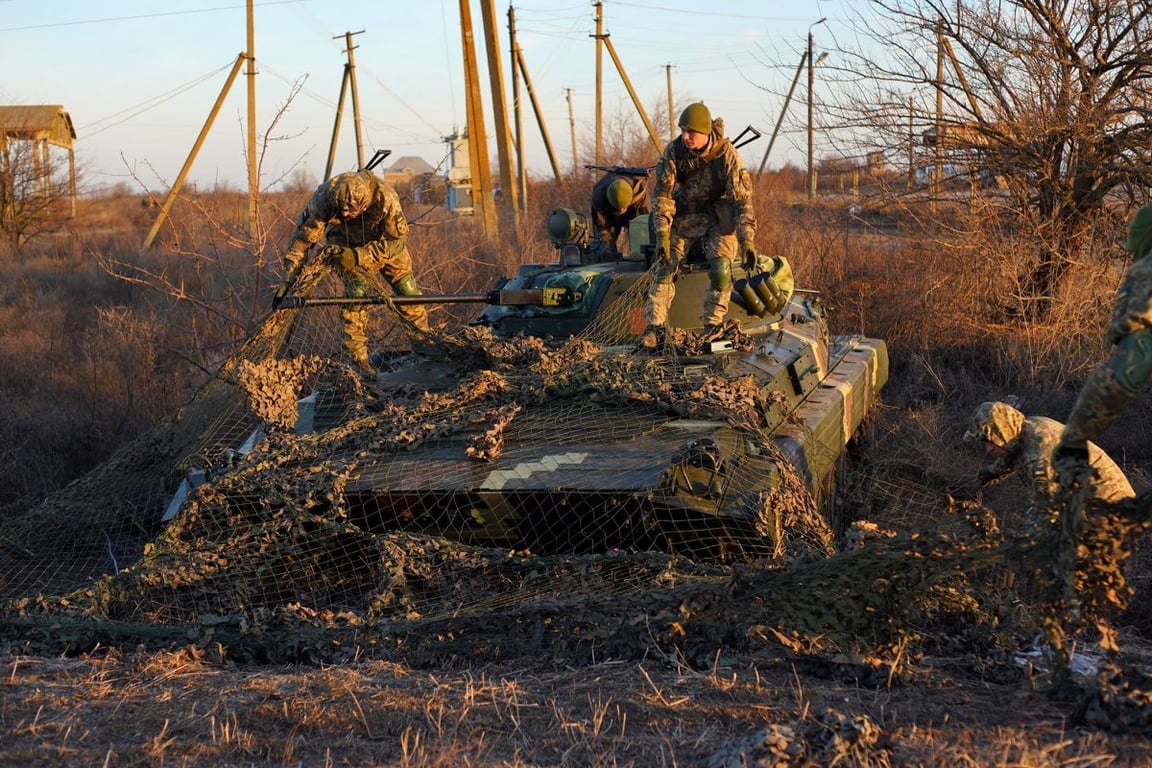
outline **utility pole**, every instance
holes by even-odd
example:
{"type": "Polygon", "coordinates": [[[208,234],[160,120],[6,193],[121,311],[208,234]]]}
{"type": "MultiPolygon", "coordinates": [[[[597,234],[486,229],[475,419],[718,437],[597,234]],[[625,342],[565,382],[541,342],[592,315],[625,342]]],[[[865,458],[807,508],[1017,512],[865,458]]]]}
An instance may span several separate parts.
{"type": "Polygon", "coordinates": [[[520,189],[519,210],[522,215],[526,211],[527,185],[523,136],[522,105],[520,95],[519,72],[519,46],[516,38],[515,17],[514,7],[510,5],[507,13],[510,43],[510,59],[512,79],[513,97],[512,101],[513,105],[518,176],[520,189]]]}
{"type": "Polygon", "coordinates": [[[254,0],[247,0],[246,9],[247,53],[247,157],[249,210],[249,226],[250,234],[254,242],[258,239],[258,197],[259,193],[256,160],[256,117],[254,33],[254,0]]]}
{"type": "Polygon", "coordinates": [[[806,57],[808,64],[807,91],[807,151],[808,183],[807,198],[811,200],[815,199],[817,183],[814,159],[813,97],[814,81],[813,50],[813,37],[812,28],[826,21],[826,16],[809,26],[808,32],[806,57]]]}
{"type": "MultiPolygon", "coordinates": [[[[526,87],[542,137],[546,152],[556,179],[560,179],[561,175],[549,135],[544,121],[543,114],[524,61],[522,50],[517,45],[516,58],[520,71],[523,76],[526,87]]],[[[522,209],[524,205],[524,199],[526,195],[526,190],[522,188],[522,209]]]]}
{"type": "MultiPolygon", "coordinates": [[[[346,93],[350,91],[352,95],[354,128],[357,154],[357,168],[363,168],[364,164],[361,122],[355,73],[355,69],[352,40],[352,35],[361,34],[364,30],[356,32],[347,31],[343,36],[346,42],[346,54],[347,60],[344,66],[340,91],[324,177],[324,181],[331,177],[335,158],[346,93]]],[[[332,39],[337,39],[342,36],[336,36],[332,39]]]]}
{"type": "Polygon", "coordinates": [[[498,231],[493,199],[486,139],[474,41],[469,4],[469,0],[459,0],[467,109],[467,127],[472,189],[473,206],[480,219],[482,228],[488,239],[494,239],[498,231]]]}
{"type": "Polygon", "coordinates": [[[936,25],[937,49],[936,115],[935,116],[936,134],[934,158],[935,166],[931,187],[933,206],[940,194],[943,171],[943,153],[942,149],[944,141],[943,102],[944,52],[942,18],[938,18],[936,25]]]}
{"type": "Polygon", "coordinates": [[[666,73],[667,95],[668,121],[669,125],[669,141],[675,140],[676,130],[674,113],[673,94],[671,72],[671,64],[665,64],[666,73]]]}
{"type": "Polygon", "coordinates": [[[357,154],[357,169],[364,168],[363,142],[361,124],[361,115],[359,107],[357,84],[355,74],[354,49],[357,47],[352,44],[352,35],[361,34],[365,30],[361,30],[355,33],[348,31],[344,35],[346,44],[347,70],[349,74],[349,82],[352,99],[354,128],[357,154]]]}
{"type": "Polygon", "coordinates": [[[573,112],[572,95],[572,89],[567,87],[566,91],[571,141],[572,159],[573,169],[572,167],[573,179],[578,175],[578,159],[574,116],[573,112]]]}
{"type": "MultiPolygon", "coordinates": [[[[797,68],[783,104],[778,118],[766,149],[758,168],[758,174],[763,174],[768,157],[776,139],[800,76],[810,55],[810,48],[802,56],[799,64],[797,68]]],[[[809,159],[809,167],[811,167],[811,159],[809,159]]]]}
{"type": "Polygon", "coordinates": [[[185,162],[172,185],[150,230],[141,246],[141,251],[147,250],[152,244],[163,222],[166,218],[206,137],[242,66],[247,59],[246,53],[240,52],[238,56],[185,162]]]}
{"type": "Polygon", "coordinates": [[[603,4],[598,0],[594,3],[595,13],[595,37],[596,41],[595,52],[595,163],[599,165],[603,163],[602,154],[603,147],[602,134],[602,42],[604,38],[603,33],[601,8],[603,4]]]}
{"type": "Polygon", "coordinates": [[[480,0],[484,28],[491,94],[495,123],[496,138],[505,216],[514,224],[512,231],[513,240],[518,236],[519,210],[518,177],[513,171],[511,146],[512,134],[509,125],[503,71],[501,64],[494,0],[480,0]]]}

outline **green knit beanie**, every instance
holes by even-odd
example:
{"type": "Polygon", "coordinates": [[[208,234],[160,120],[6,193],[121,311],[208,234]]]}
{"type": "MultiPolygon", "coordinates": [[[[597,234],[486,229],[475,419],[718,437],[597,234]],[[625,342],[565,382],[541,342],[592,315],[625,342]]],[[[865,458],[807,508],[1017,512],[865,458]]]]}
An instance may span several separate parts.
{"type": "Polygon", "coordinates": [[[1129,224],[1126,245],[1126,250],[1133,253],[1139,258],[1146,254],[1152,247],[1152,204],[1148,204],[1137,211],[1133,216],[1129,224]]]}

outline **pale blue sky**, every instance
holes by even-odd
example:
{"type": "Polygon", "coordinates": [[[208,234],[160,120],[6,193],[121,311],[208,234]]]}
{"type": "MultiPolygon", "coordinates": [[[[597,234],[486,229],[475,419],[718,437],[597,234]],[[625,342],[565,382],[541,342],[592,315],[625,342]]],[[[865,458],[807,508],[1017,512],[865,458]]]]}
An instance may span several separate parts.
{"type": "MultiPolygon", "coordinates": [[[[77,130],[77,155],[89,187],[132,181],[133,173],[152,188],[173,180],[188,155],[237,55],[246,49],[245,0],[96,1],[90,0],[0,0],[0,104],[63,104],[77,130]]],[[[355,31],[357,78],[367,157],[377,148],[392,149],[392,158],[415,154],[436,165],[446,152],[441,139],[465,123],[458,0],[255,0],[257,131],[262,138],[297,80],[306,76],[304,87],[275,129],[263,168],[263,185],[302,166],[317,179],[324,170],[344,64],[344,32],[355,31]]],[[[749,163],[758,164],[813,22],[825,16],[827,21],[813,29],[817,47],[831,44],[853,1],[735,0],[707,3],[696,0],[603,0],[604,26],[646,110],[667,94],[666,66],[670,63],[675,104],[702,99],[727,122],[730,134],[751,123],[766,136],[746,150],[749,163]]],[[[594,6],[587,0],[520,0],[514,7],[520,45],[561,169],[572,168],[566,91],[571,88],[578,145],[591,145],[595,86],[594,6]]],[[[245,187],[246,83],[242,73],[233,87],[188,178],[203,186],[218,180],[245,187]]],[[[632,113],[631,101],[607,51],[603,60],[605,118],[632,113]]],[[[795,101],[789,111],[792,131],[778,138],[769,166],[802,161],[801,109],[795,101]]],[[[525,92],[524,126],[531,174],[545,177],[552,172],[525,92]]],[[[470,4],[489,131],[492,121],[480,5],[470,4]]],[[[340,136],[336,172],[355,166],[355,151],[350,98],[340,136]]],[[[512,89],[508,58],[508,1],[498,0],[496,7],[506,90],[512,89]]],[[[649,115],[663,138],[667,131],[667,115],[649,115]]]]}

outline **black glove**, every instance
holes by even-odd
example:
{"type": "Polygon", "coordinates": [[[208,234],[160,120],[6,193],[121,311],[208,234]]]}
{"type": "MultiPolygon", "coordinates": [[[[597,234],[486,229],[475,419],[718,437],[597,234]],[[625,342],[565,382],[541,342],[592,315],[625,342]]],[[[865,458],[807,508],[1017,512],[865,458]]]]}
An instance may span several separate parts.
{"type": "Polygon", "coordinates": [[[754,246],[748,241],[741,243],[740,248],[743,260],[742,266],[746,273],[750,273],[757,267],[757,257],[754,246]]]}

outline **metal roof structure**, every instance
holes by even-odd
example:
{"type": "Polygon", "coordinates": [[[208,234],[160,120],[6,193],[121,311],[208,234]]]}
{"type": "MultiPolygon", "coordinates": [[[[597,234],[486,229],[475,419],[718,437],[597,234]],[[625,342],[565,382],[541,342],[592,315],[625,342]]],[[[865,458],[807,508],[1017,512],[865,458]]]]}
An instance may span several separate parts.
{"type": "Polygon", "coordinates": [[[61,105],[18,105],[16,106],[0,106],[0,132],[5,140],[23,140],[37,142],[42,142],[72,150],[76,135],[70,116],[61,105]]]}
{"type": "MultiPolygon", "coordinates": [[[[51,171],[49,146],[57,146],[66,150],[69,158],[69,190],[73,216],[76,208],[76,176],[74,142],[76,133],[70,116],[61,105],[17,105],[13,106],[0,106],[0,167],[7,172],[10,165],[10,142],[25,141],[32,143],[39,193],[46,196],[50,193],[51,171]]],[[[13,191],[0,189],[0,199],[13,191]]]]}

